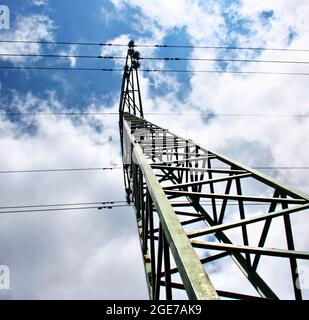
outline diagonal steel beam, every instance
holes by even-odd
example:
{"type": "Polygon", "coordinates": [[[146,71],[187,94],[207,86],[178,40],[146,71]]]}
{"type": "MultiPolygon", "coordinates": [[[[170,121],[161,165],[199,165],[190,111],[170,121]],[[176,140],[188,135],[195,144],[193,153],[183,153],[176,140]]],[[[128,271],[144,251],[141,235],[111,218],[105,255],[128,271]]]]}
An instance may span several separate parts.
{"type": "Polygon", "coordinates": [[[280,249],[254,247],[252,247],[241,245],[237,245],[224,243],[217,243],[198,240],[191,240],[192,245],[195,247],[216,250],[231,252],[241,252],[246,253],[261,254],[271,256],[289,258],[291,257],[299,259],[304,259],[309,260],[309,253],[305,251],[300,251],[280,249]]]}
{"type": "Polygon", "coordinates": [[[294,199],[276,198],[270,197],[254,196],[240,195],[222,194],[218,194],[193,192],[170,190],[166,190],[165,192],[166,194],[171,196],[170,199],[184,196],[188,196],[202,198],[213,198],[220,199],[237,200],[261,202],[278,202],[282,203],[299,204],[305,204],[307,200],[303,199],[294,199]]]}

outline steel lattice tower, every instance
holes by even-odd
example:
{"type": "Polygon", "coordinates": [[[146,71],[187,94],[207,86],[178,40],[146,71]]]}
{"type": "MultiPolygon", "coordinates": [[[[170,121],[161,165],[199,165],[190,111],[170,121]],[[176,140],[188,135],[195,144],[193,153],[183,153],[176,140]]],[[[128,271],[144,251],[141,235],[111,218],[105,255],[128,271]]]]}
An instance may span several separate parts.
{"type": "Polygon", "coordinates": [[[296,216],[306,222],[309,206],[309,196],[223,155],[205,148],[191,140],[182,138],[144,119],[138,74],[139,62],[139,55],[132,40],[129,46],[123,77],[119,109],[119,121],[125,185],[128,203],[134,203],[150,299],[173,299],[175,290],[184,289],[189,299],[217,299],[221,297],[237,299],[279,299],[277,292],[264,277],[265,268],[270,268],[272,260],[288,263],[288,273],[284,278],[284,287],[294,290],[295,299],[302,299],[302,291],[298,277],[299,263],[309,259],[309,252],[296,250],[296,233],[293,229],[292,217],[296,216]],[[231,291],[224,291],[214,287],[211,279],[205,269],[208,265],[214,267],[223,259],[236,264],[255,293],[247,294],[235,288],[231,291]],[[276,234],[284,235],[284,240],[276,247],[267,247],[267,240],[272,237],[272,225],[280,221],[280,228],[276,227],[276,234]],[[257,239],[253,245],[249,238],[254,234],[257,239]]]}

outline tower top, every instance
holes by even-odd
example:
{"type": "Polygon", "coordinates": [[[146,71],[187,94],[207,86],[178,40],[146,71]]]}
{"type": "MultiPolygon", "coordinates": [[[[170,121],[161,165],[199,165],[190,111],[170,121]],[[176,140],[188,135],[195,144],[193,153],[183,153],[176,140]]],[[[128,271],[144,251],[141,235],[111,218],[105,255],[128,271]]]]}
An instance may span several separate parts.
{"type": "Polygon", "coordinates": [[[139,81],[138,70],[140,67],[140,53],[134,49],[136,45],[132,39],[128,44],[128,48],[124,70],[121,92],[119,109],[120,119],[125,111],[141,118],[143,118],[143,110],[141,96],[140,86],[139,81]]]}

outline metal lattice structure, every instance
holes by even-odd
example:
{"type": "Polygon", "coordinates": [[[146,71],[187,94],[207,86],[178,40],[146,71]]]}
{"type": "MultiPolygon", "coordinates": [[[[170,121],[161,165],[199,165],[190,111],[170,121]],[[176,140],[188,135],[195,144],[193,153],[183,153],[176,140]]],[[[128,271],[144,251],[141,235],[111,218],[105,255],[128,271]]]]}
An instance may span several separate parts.
{"type": "Polygon", "coordinates": [[[305,247],[301,240],[297,240],[293,227],[294,216],[305,220],[296,223],[306,223],[306,215],[309,211],[309,196],[223,155],[205,148],[188,139],[184,139],[144,119],[138,76],[139,54],[134,49],[134,43],[130,42],[123,79],[119,110],[121,142],[124,167],[124,177],[128,203],[134,203],[150,299],[170,299],[179,297],[178,291],[184,289],[189,299],[217,299],[221,297],[237,299],[279,299],[278,293],[272,287],[268,272],[271,268],[271,261],[275,261],[275,266],[287,265],[283,287],[294,292],[295,299],[302,299],[302,291],[298,277],[299,263],[309,259],[309,251],[297,250],[297,246],[305,247]],[[232,263],[236,265],[250,288],[249,293],[239,291],[237,287],[232,290],[223,290],[214,286],[211,275],[215,269],[232,263]],[[267,241],[275,238],[281,236],[274,247],[268,247],[267,241]]]}

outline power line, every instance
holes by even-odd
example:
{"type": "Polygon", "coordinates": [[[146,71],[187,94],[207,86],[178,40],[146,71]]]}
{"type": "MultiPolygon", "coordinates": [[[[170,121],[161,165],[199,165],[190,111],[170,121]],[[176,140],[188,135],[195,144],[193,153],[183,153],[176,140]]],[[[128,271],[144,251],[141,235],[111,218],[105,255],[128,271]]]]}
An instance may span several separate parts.
{"type": "MultiPolygon", "coordinates": [[[[140,69],[140,71],[145,72],[152,73],[156,72],[171,73],[201,73],[224,74],[245,74],[268,75],[281,75],[302,76],[309,76],[309,73],[301,72],[279,72],[257,71],[242,71],[220,70],[193,70],[171,69],[140,69]]],[[[28,70],[51,70],[74,71],[91,71],[112,72],[123,72],[123,69],[103,68],[88,68],[56,67],[49,67],[21,66],[0,66],[0,69],[5,69],[28,70]]]]}
{"type": "MultiPolygon", "coordinates": [[[[30,54],[12,53],[0,53],[0,56],[17,57],[33,57],[52,58],[74,58],[97,59],[101,58],[110,59],[115,59],[112,57],[106,57],[95,55],[76,55],[56,54],[30,54]]],[[[122,59],[122,57],[117,57],[117,59],[122,59]]]]}
{"type": "Polygon", "coordinates": [[[171,116],[175,115],[180,116],[208,116],[219,117],[223,117],[227,116],[228,117],[309,117],[309,114],[259,114],[231,113],[143,113],[146,115],[164,115],[171,116]]]}
{"type": "Polygon", "coordinates": [[[69,115],[73,116],[78,115],[118,115],[119,117],[119,112],[38,112],[34,113],[0,113],[0,116],[40,116],[59,115],[65,115],[65,116],[69,115]]]}
{"type": "Polygon", "coordinates": [[[34,44],[45,44],[64,45],[71,45],[90,46],[121,46],[128,47],[128,45],[122,44],[101,43],[95,42],[78,42],[66,41],[68,42],[60,41],[40,41],[20,40],[0,40],[0,43],[7,43],[34,44]]]}
{"type": "MultiPolygon", "coordinates": [[[[126,207],[130,207],[134,206],[130,204],[110,205],[106,204],[108,205],[98,206],[90,206],[74,207],[52,208],[28,209],[18,210],[0,210],[0,214],[6,214],[27,213],[33,213],[63,211],[85,210],[95,209],[100,210],[107,209],[122,208],[126,207]]],[[[6,207],[9,208],[25,208],[40,207],[38,206],[15,206],[10,207],[6,207]]],[[[233,203],[229,203],[226,205],[231,206],[238,205],[240,204],[233,203]]],[[[254,204],[255,203],[251,204],[248,204],[253,206],[258,205],[265,205],[260,203],[254,204]]],[[[210,203],[206,202],[200,204],[204,205],[213,205],[210,203]]],[[[178,203],[173,203],[176,204],[178,203]]]]}
{"type": "Polygon", "coordinates": [[[169,57],[141,57],[140,60],[154,60],[175,61],[200,61],[221,62],[234,62],[255,63],[266,63],[287,64],[309,64],[309,61],[294,61],[282,60],[270,60],[250,59],[236,59],[216,58],[189,58],[169,57]]]}
{"type": "MultiPolygon", "coordinates": [[[[73,58],[92,59],[99,59],[118,60],[124,60],[127,58],[126,57],[116,56],[112,56],[92,55],[82,55],[62,54],[35,54],[9,53],[0,53],[0,56],[17,57],[33,57],[52,58],[73,58]]],[[[144,59],[148,59],[148,58],[142,58],[144,59]]],[[[150,58],[149,59],[153,59],[154,58],[150,58]]],[[[157,58],[160,59],[162,58],[157,58]]]]}
{"type": "Polygon", "coordinates": [[[241,74],[272,75],[284,75],[303,76],[309,76],[309,73],[297,72],[278,72],[258,71],[246,71],[218,70],[200,70],[170,69],[143,69],[140,71],[147,72],[154,72],[175,73],[203,73],[224,74],[241,74]]]}
{"type": "MultiPolygon", "coordinates": [[[[196,45],[185,45],[163,44],[134,44],[134,47],[145,48],[166,48],[199,49],[207,49],[230,50],[246,50],[269,51],[280,51],[301,52],[309,52],[309,49],[289,48],[282,48],[260,47],[253,47],[223,46],[196,45]]],[[[19,40],[0,40],[0,43],[17,43],[40,44],[44,44],[65,45],[69,45],[92,46],[96,46],[119,47],[128,47],[128,44],[113,43],[91,42],[79,42],[65,41],[67,42],[61,41],[41,41],[19,40]]]]}
{"type": "MultiPolygon", "coordinates": [[[[270,60],[248,59],[237,59],[215,58],[195,58],[173,57],[141,57],[140,60],[152,60],[175,61],[197,61],[220,62],[232,62],[255,63],[264,63],[287,64],[309,64],[309,61],[299,61],[277,60],[270,60]]],[[[127,57],[117,56],[113,56],[91,55],[77,55],[55,54],[31,54],[9,53],[0,53],[0,56],[19,57],[31,57],[54,58],[74,58],[93,59],[97,59],[120,60],[125,60],[127,57]]]]}
{"type": "MultiPolygon", "coordinates": [[[[309,114],[262,114],[228,113],[178,113],[150,112],[146,112],[145,115],[150,115],[178,116],[204,116],[223,117],[227,116],[228,117],[301,117],[299,118],[305,117],[309,117],[309,114]]],[[[50,116],[54,115],[65,116],[73,116],[104,115],[115,115],[119,116],[119,112],[38,112],[36,113],[0,113],[0,116],[50,116]]]]}
{"type": "MultiPolygon", "coordinates": [[[[106,169],[104,168],[77,168],[55,169],[41,169],[19,170],[2,170],[1,169],[0,174],[7,174],[26,173],[35,173],[56,172],[64,172],[85,171],[93,171],[110,170],[118,170],[124,168],[120,166],[118,167],[111,167],[106,169]]],[[[266,170],[309,170],[309,166],[255,166],[251,168],[253,169],[266,170]]]]}
{"type": "Polygon", "coordinates": [[[169,44],[157,45],[145,45],[147,44],[141,45],[138,44],[133,46],[138,47],[143,47],[145,48],[149,47],[166,48],[170,48],[191,49],[208,49],[229,50],[247,50],[268,51],[281,51],[300,52],[309,52],[309,49],[286,48],[280,48],[260,47],[247,47],[227,46],[216,46],[196,45],[173,45],[169,44]]]}
{"type": "MultiPolygon", "coordinates": [[[[248,166],[253,169],[264,170],[309,170],[309,166],[248,166]]],[[[226,167],[213,167],[210,169],[226,169],[226,167]]],[[[192,167],[193,170],[198,171],[198,168],[196,168],[192,167]]]]}
{"type": "Polygon", "coordinates": [[[31,208],[39,208],[46,207],[44,208],[51,207],[58,207],[75,206],[94,205],[102,206],[103,205],[113,205],[119,203],[126,203],[126,201],[122,200],[114,200],[116,201],[92,202],[83,202],[71,203],[51,204],[28,205],[6,206],[0,206],[0,208],[1,210],[6,209],[12,209],[31,208]]]}
{"type": "Polygon", "coordinates": [[[118,167],[102,167],[82,168],[69,168],[49,169],[39,169],[19,170],[1,170],[0,173],[1,174],[22,173],[33,173],[52,172],[61,172],[80,171],[99,171],[122,169],[122,167],[120,166],[118,167]]]}
{"type": "Polygon", "coordinates": [[[26,70],[60,70],[67,71],[65,70],[74,71],[94,71],[113,72],[123,72],[123,69],[119,69],[99,68],[82,68],[76,67],[78,68],[64,67],[46,67],[24,66],[20,66],[22,67],[16,66],[0,66],[0,69],[7,69],[26,70]]]}
{"type": "Polygon", "coordinates": [[[253,169],[266,170],[309,170],[309,166],[292,166],[294,167],[288,166],[282,166],[280,167],[252,167],[253,169]]]}
{"type": "MultiPolygon", "coordinates": [[[[110,201],[84,202],[66,203],[52,204],[44,204],[28,205],[0,206],[0,210],[12,209],[43,208],[48,209],[54,207],[70,207],[74,208],[76,206],[83,206],[78,209],[85,208],[89,208],[86,206],[93,205],[97,205],[94,207],[90,207],[93,208],[106,208],[118,206],[122,206],[122,204],[127,204],[127,201],[123,200],[112,200],[114,201],[110,201]]],[[[212,202],[210,201],[201,201],[200,204],[212,204],[212,202]]],[[[188,202],[186,202],[175,201],[170,203],[174,204],[179,204],[186,203],[188,202]]],[[[262,203],[248,203],[251,205],[259,205],[262,203]]],[[[238,204],[237,200],[236,202],[228,203],[231,205],[238,204]]],[[[217,202],[218,206],[219,205],[223,204],[223,202],[217,202]]]]}
{"type": "MultiPolygon", "coordinates": [[[[112,201],[110,202],[90,202],[82,203],[60,204],[36,205],[4,206],[0,207],[0,214],[28,213],[50,212],[57,211],[66,211],[83,210],[96,209],[98,210],[109,209],[127,207],[132,207],[132,205],[125,202],[127,201],[112,201]],[[97,204],[96,206],[83,206],[86,205],[97,204]],[[24,209],[22,210],[6,210],[8,209],[24,209]],[[75,205],[84,205],[77,208],[75,205]],[[38,208],[36,209],[30,209],[32,208],[38,208]],[[74,207],[70,206],[74,205],[74,207]]],[[[259,205],[266,205],[268,204],[254,203],[249,203],[245,205],[249,205],[254,206],[259,205]]],[[[210,202],[205,201],[199,203],[202,205],[212,205],[212,203],[210,202]]],[[[171,204],[179,205],[184,204],[188,203],[176,202],[172,202],[171,204]]],[[[231,206],[240,205],[236,203],[228,203],[225,205],[231,206]]],[[[217,203],[217,205],[222,205],[222,203],[217,203]]]]}
{"type": "Polygon", "coordinates": [[[36,213],[43,212],[60,211],[64,211],[81,210],[96,209],[100,210],[105,209],[110,209],[123,207],[127,207],[132,206],[128,204],[124,204],[123,205],[119,205],[95,206],[75,207],[55,208],[40,209],[20,210],[10,210],[0,211],[0,214],[5,214],[24,213],[36,213]]]}
{"type": "MultiPolygon", "coordinates": [[[[305,61],[285,60],[273,60],[251,59],[238,59],[216,58],[194,58],[172,57],[141,57],[140,60],[153,60],[174,61],[196,61],[217,62],[232,62],[253,63],[264,63],[285,64],[309,64],[309,61],[305,61]]],[[[119,57],[115,57],[116,60],[119,57]]]]}

